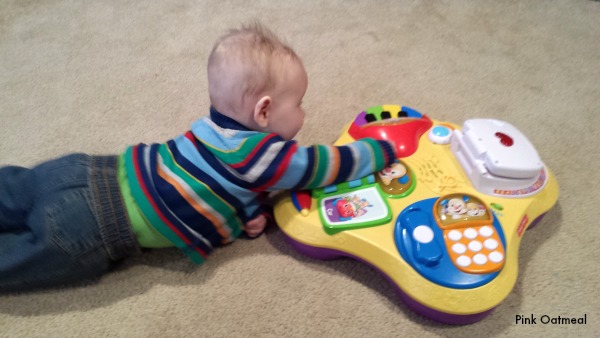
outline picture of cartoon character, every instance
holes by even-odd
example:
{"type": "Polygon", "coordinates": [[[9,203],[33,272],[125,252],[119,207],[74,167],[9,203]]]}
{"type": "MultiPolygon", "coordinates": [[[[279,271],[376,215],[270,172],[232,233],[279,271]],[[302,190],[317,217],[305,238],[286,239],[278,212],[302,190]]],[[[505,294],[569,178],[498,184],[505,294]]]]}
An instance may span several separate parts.
{"type": "Polygon", "coordinates": [[[477,203],[472,203],[472,202],[466,204],[467,214],[469,216],[482,216],[486,214],[486,210],[485,206],[482,205],[477,203]]]}
{"type": "Polygon", "coordinates": [[[402,163],[395,162],[385,168],[378,173],[379,177],[384,185],[388,186],[394,180],[402,177],[406,175],[407,171],[406,167],[402,163]]]}
{"type": "Polygon", "coordinates": [[[443,208],[443,213],[447,215],[449,215],[454,219],[456,219],[461,218],[466,216],[468,209],[467,211],[466,203],[461,199],[457,198],[453,198],[449,200],[446,203],[443,208]]]}
{"type": "Polygon", "coordinates": [[[331,234],[342,231],[384,224],[392,220],[392,211],[389,205],[380,192],[380,187],[370,182],[370,186],[357,189],[347,190],[332,194],[325,195],[318,200],[319,212],[325,231],[331,234]]]}
{"type": "Polygon", "coordinates": [[[342,198],[338,198],[333,201],[333,205],[336,207],[341,221],[344,221],[364,215],[368,210],[365,208],[372,206],[366,199],[360,199],[358,196],[354,195],[352,197],[346,196],[342,198]]]}

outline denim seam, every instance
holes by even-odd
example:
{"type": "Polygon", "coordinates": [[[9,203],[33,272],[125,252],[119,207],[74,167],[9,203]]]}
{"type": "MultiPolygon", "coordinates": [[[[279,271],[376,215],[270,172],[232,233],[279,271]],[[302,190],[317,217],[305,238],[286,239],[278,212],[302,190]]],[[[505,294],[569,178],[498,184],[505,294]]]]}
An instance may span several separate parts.
{"type": "Polygon", "coordinates": [[[117,156],[92,156],[91,176],[90,175],[93,200],[102,238],[109,255],[114,260],[120,260],[141,251],[132,230],[121,194],[120,188],[117,175],[117,156]]]}

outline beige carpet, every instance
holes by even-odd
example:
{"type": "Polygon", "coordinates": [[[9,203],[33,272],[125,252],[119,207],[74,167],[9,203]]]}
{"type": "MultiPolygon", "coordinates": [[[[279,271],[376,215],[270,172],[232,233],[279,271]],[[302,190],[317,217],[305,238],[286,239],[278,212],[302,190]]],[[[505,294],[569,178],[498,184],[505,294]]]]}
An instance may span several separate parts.
{"type": "Polygon", "coordinates": [[[600,3],[596,1],[286,1],[150,1],[0,0],[0,163],[27,165],[76,150],[96,154],[118,153],[131,143],[163,141],[182,132],[208,111],[205,66],[213,41],[228,28],[259,18],[291,43],[304,59],[310,80],[304,103],[309,116],[298,139],[302,144],[334,142],[341,127],[365,107],[387,103],[409,105],[434,118],[461,124],[466,118],[489,117],[507,120],[526,133],[558,180],[562,191],[558,204],[537,227],[526,233],[521,245],[518,280],[511,294],[488,318],[476,324],[459,327],[438,324],[412,313],[397,297],[385,279],[370,268],[353,260],[321,261],[305,258],[287,245],[276,227],[255,241],[241,240],[215,253],[203,267],[194,267],[175,250],[156,251],[131,260],[93,286],[0,297],[0,337],[374,337],[597,336],[600,329],[599,257],[598,184],[600,177],[600,3]],[[577,317],[587,315],[587,325],[515,325],[516,314],[577,317]]]}

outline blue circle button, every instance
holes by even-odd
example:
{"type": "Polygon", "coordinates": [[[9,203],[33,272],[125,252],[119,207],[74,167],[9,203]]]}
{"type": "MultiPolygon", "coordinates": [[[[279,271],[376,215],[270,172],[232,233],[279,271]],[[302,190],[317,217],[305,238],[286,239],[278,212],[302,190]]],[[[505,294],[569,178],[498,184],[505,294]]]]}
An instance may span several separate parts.
{"type": "Polygon", "coordinates": [[[449,144],[452,136],[452,130],[448,127],[439,125],[434,127],[429,131],[428,136],[429,140],[436,144],[449,144]]]}

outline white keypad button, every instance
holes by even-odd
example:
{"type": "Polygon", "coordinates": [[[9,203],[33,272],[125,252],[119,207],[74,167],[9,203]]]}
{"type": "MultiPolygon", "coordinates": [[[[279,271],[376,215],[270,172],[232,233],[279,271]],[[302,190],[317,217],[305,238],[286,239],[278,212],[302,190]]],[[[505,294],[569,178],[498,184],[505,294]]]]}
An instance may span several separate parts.
{"type": "Polygon", "coordinates": [[[460,255],[461,254],[465,253],[467,248],[466,247],[464,244],[460,243],[457,243],[452,246],[452,251],[455,253],[460,255]]]}
{"type": "Polygon", "coordinates": [[[488,257],[492,262],[497,263],[501,262],[504,258],[503,254],[497,251],[496,251],[489,253],[488,257]]]}
{"type": "Polygon", "coordinates": [[[477,237],[478,236],[478,232],[474,229],[473,228],[469,228],[464,231],[464,236],[469,239],[473,239],[477,237]]]}
{"type": "Polygon", "coordinates": [[[483,254],[479,253],[481,254],[476,254],[473,258],[473,262],[478,265],[484,265],[488,261],[487,257],[483,254]]]}
{"type": "Polygon", "coordinates": [[[488,226],[484,226],[479,229],[479,234],[484,237],[486,237],[486,238],[491,236],[494,234],[494,230],[492,227],[488,226]]]}
{"type": "Polygon", "coordinates": [[[483,246],[481,242],[477,241],[471,241],[468,245],[469,250],[475,252],[480,252],[483,246]]]}
{"type": "Polygon", "coordinates": [[[464,256],[459,256],[456,260],[456,262],[459,266],[466,267],[470,265],[471,264],[471,260],[468,256],[462,255],[464,256]]]}
{"type": "Polygon", "coordinates": [[[413,238],[420,243],[421,243],[425,244],[430,242],[433,240],[434,236],[433,230],[429,227],[424,225],[421,225],[416,227],[413,231],[413,238]]]}
{"type": "Polygon", "coordinates": [[[462,235],[460,231],[456,230],[450,230],[448,234],[448,238],[453,241],[459,241],[462,237],[462,235]]]}
{"type": "Polygon", "coordinates": [[[484,247],[490,250],[495,250],[498,246],[498,242],[494,239],[488,238],[490,239],[485,240],[483,244],[484,244],[484,247]]]}

